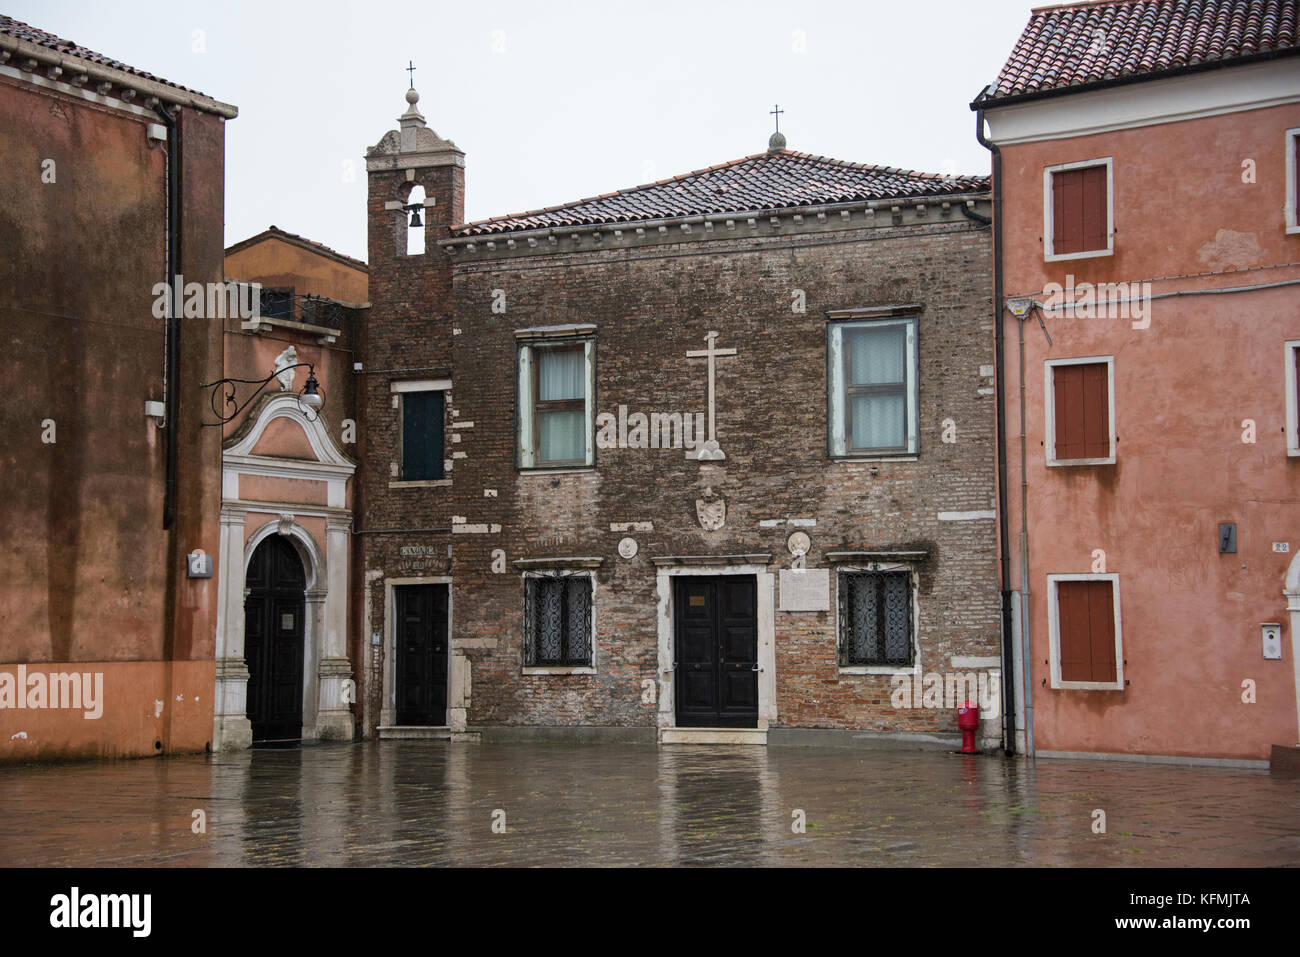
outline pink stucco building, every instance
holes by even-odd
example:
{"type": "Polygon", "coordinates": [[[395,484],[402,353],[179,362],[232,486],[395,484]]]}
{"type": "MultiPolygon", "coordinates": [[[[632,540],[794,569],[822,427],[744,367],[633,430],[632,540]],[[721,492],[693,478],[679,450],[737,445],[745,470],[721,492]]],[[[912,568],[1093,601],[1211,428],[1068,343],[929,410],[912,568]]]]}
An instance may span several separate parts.
{"type": "Polygon", "coordinates": [[[1212,3],[1128,0],[1037,8],[996,80],[971,104],[995,161],[995,301],[1001,302],[999,384],[1003,584],[1014,656],[1018,742],[1028,753],[1142,756],[1183,760],[1278,763],[1295,759],[1300,685],[1300,435],[1297,431],[1297,359],[1300,354],[1300,226],[1297,139],[1300,134],[1300,60],[1296,57],[1297,4],[1273,1],[1212,3]]]}

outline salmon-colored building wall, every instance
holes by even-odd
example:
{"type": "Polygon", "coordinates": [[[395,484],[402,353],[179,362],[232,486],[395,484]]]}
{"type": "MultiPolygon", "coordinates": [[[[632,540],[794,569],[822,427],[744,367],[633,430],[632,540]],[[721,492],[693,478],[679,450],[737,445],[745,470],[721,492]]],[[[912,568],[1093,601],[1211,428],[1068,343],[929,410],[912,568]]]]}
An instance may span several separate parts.
{"type": "MultiPolygon", "coordinates": [[[[311,363],[327,401],[320,415],[329,423],[331,434],[347,453],[349,446],[341,442],[343,419],[354,417],[353,365],[360,312],[346,309],[334,342],[322,342],[320,333],[279,325],[257,334],[242,329],[239,317],[227,318],[224,349],[224,376],[250,379],[266,377],[274,370],[276,357],[293,344],[299,362],[311,363]]],[[[307,240],[286,239],[269,232],[231,246],[226,254],[225,273],[229,279],[258,283],[264,288],[292,288],[296,297],[317,296],[352,305],[363,305],[368,298],[368,276],[363,264],[348,260],[325,248],[306,248],[307,240]]],[[[247,411],[230,422],[224,430],[227,439],[242,427],[247,411]]],[[[293,388],[300,392],[307,378],[307,368],[297,369],[293,388]]],[[[266,392],[278,391],[279,383],[271,382],[266,392]]],[[[282,454],[297,458],[289,445],[282,454]]]]}
{"type": "Polygon", "coordinates": [[[1286,233],[1284,131],[1300,126],[1300,104],[1291,104],[1003,147],[1001,189],[1005,295],[1047,300],[1048,284],[1150,282],[1149,318],[1106,318],[1068,318],[1043,312],[1051,346],[1035,318],[1023,323],[1026,470],[1020,468],[1020,321],[1004,311],[1006,346],[1005,404],[1012,590],[1021,590],[1021,480],[1027,478],[1028,578],[1034,744],[1040,750],[1266,759],[1271,745],[1298,740],[1291,620],[1282,592],[1288,567],[1300,546],[1300,459],[1287,457],[1284,342],[1300,338],[1300,286],[1213,295],[1162,296],[1173,293],[1299,280],[1300,238],[1286,233]],[[1103,551],[1105,572],[1119,574],[1124,690],[1053,690],[1049,670],[1048,575],[1098,572],[1103,551]],[[1114,356],[1116,464],[1049,467],[1046,463],[1046,359],[1114,356]],[[1114,255],[1054,262],[1044,262],[1044,171],[1048,166],[1104,158],[1112,160],[1114,255]],[[1282,660],[1263,659],[1261,623],[1282,623],[1282,660]],[[1237,554],[1219,554],[1218,524],[1237,523],[1237,554]],[[1289,543],[1289,553],[1274,552],[1273,542],[1289,543]],[[1252,682],[1255,702],[1242,701],[1252,682]]]}
{"type": "Polygon", "coordinates": [[[181,272],[189,283],[222,281],[224,119],[192,108],[180,109],[177,144],[150,141],[147,130],[161,121],[152,111],[87,101],[81,91],[59,82],[38,88],[23,79],[0,76],[0,166],[11,172],[0,179],[0,336],[6,345],[0,355],[0,418],[6,437],[0,460],[0,674],[48,673],[102,675],[102,714],[88,719],[82,709],[0,707],[0,762],[85,757],[115,757],[204,750],[211,737],[215,579],[187,578],[185,554],[196,549],[215,556],[219,545],[220,435],[200,425],[202,399],[198,385],[220,374],[221,323],[184,319],[177,391],[180,417],[167,427],[177,433],[176,517],[169,531],[163,528],[167,432],[145,416],[145,401],[164,399],[164,322],[154,312],[155,284],[165,279],[167,152],[180,153],[181,272]]]}
{"type": "Polygon", "coordinates": [[[355,305],[365,304],[368,296],[368,274],[363,264],[345,258],[328,250],[307,248],[297,242],[274,235],[260,234],[266,238],[256,238],[233,245],[226,252],[226,272],[232,278],[257,277],[264,287],[294,287],[297,292],[320,296],[355,305]]]}

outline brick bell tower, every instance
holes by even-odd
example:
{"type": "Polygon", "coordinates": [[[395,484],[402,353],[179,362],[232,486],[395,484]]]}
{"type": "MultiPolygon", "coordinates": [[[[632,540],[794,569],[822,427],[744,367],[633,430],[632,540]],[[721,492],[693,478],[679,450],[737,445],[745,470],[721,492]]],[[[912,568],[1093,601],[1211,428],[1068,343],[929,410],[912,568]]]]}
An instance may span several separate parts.
{"type": "Polygon", "coordinates": [[[464,221],[464,153],[429,127],[418,107],[420,96],[413,86],[404,94],[408,107],[398,119],[399,129],[388,131],[366,154],[370,309],[364,321],[357,388],[360,420],[357,439],[361,500],[356,522],[361,540],[359,561],[364,573],[357,648],[364,686],[357,695],[364,736],[373,736],[382,723],[393,723],[397,693],[393,685],[393,627],[383,619],[388,612],[386,582],[449,574],[449,534],[430,532],[413,535],[395,533],[397,529],[444,529],[450,525],[450,485],[437,474],[432,480],[408,481],[401,462],[404,406],[411,403],[409,390],[444,389],[449,417],[453,319],[451,259],[437,241],[450,236],[450,228],[464,221]],[[408,558],[414,544],[424,557],[417,563],[408,558]]]}

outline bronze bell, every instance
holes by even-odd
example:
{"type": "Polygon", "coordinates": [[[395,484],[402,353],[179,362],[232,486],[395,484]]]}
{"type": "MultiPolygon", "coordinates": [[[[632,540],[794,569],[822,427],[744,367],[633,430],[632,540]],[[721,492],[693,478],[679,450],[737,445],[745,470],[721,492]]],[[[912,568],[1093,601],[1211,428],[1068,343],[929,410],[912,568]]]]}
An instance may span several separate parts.
{"type": "Polygon", "coordinates": [[[412,227],[422,227],[423,224],[420,218],[419,211],[419,207],[412,207],[411,219],[409,225],[412,227]]]}

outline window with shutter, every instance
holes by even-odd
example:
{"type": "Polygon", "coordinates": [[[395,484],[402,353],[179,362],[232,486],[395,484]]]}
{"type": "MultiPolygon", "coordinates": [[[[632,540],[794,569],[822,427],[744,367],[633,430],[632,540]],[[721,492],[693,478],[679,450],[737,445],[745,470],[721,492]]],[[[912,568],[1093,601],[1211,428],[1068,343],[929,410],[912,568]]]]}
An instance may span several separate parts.
{"type": "Polygon", "coordinates": [[[1112,359],[1108,357],[1091,360],[1067,360],[1049,361],[1047,365],[1048,434],[1046,444],[1049,465],[1076,464],[1112,464],[1115,459],[1113,432],[1112,397],[1112,359]]]}
{"type": "Polygon", "coordinates": [[[1287,450],[1289,456],[1300,456],[1300,340],[1290,340],[1285,343],[1284,350],[1285,361],[1284,368],[1287,450]]]}
{"type": "Polygon", "coordinates": [[[1300,127],[1286,130],[1284,142],[1286,178],[1285,182],[1286,196],[1285,209],[1286,229],[1287,233],[1300,233],[1300,127]]]}
{"type": "Polygon", "coordinates": [[[1120,666],[1118,606],[1117,597],[1118,575],[1089,575],[1085,576],[1049,576],[1049,599],[1053,604],[1051,611],[1051,638],[1053,658],[1053,688],[1112,690],[1123,688],[1122,670],[1120,666]]]}
{"type": "Polygon", "coordinates": [[[439,390],[425,391],[402,392],[401,481],[420,481],[439,480],[444,477],[444,393],[439,390]]]}
{"type": "Polygon", "coordinates": [[[1106,255],[1112,251],[1112,232],[1111,221],[1112,199],[1110,193],[1111,163],[1107,159],[1049,167],[1045,173],[1045,258],[1051,260],[1106,255]]]}

